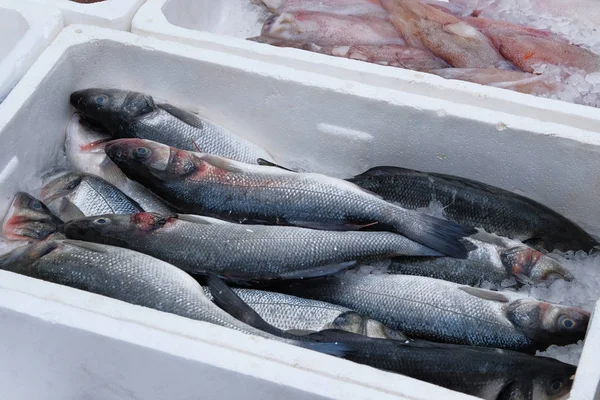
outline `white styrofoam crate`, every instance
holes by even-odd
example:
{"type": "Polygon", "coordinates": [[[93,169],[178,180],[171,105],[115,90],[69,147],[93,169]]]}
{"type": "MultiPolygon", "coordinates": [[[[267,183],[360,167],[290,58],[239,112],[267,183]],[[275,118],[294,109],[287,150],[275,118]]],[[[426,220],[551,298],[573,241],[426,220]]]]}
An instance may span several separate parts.
{"type": "Polygon", "coordinates": [[[50,42],[57,36],[63,26],[61,14],[56,8],[44,7],[24,1],[18,2],[6,0],[0,0],[0,59],[0,103],[4,99],[50,42]]]}
{"type": "MultiPolygon", "coordinates": [[[[73,25],[65,29],[27,73],[0,110],[0,215],[4,214],[16,190],[33,190],[32,180],[55,165],[64,141],[64,132],[72,111],[68,99],[71,91],[94,86],[122,87],[145,92],[196,111],[266,148],[283,165],[310,165],[319,172],[351,175],[376,165],[391,165],[459,175],[523,193],[600,233],[598,168],[600,137],[596,132],[543,119],[528,118],[402,90],[380,87],[272,64],[224,52],[217,52],[90,26],[73,25]]],[[[238,399],[242,396],[254,398],[328,399],[467,399],[472,398],[419,381],[283,344],[68,288],[0,271],[0,360],[12,360],[0,365],[0,386],[9,399],[172,399],[211,398],[238,399]]],[[[592,399],[597,388],[600,367],[594,358],[600,341],[598,317],[592,323],[573,391],[582,399],[592,399]]]]}
{"type": "MultiPolygon", "coordinates": [[[[369,84],[377,87],[408,90],[412,93],[435,97],[453,102],[496,110],[530,118],[570,125],[574,127],[600,132],[600,110],[593,108],[560,101],[542,98],[498,88],[461,81],[445,79],[431,74],[325,55],[292,48],[281,48],[245,40],[246,35],[237,37],[218,33],[223,31],[230,32],[229,24],[233,23],[224,17],[230,13],[233,6],[229,0],[147,0],[135,16],[132,23],[131,31],[137,34],[175,41],[211,50],[224,51],[254,59],[305,71],[312,72],[369,84]]],[[[253,35],[261,34],[258,29],[253,35]]]]}
{"type": "Polygon", "coordinates": [[[64,17],[65,25],[76,24],[87,24],[121,30],[129,31],[131,26],[131,22],[135,14],[145,0],[107,0],[95,3],[80,3],[70,0],[31,0],[38,3],[42,3],[52,5],[61,9],[64,17]]]}

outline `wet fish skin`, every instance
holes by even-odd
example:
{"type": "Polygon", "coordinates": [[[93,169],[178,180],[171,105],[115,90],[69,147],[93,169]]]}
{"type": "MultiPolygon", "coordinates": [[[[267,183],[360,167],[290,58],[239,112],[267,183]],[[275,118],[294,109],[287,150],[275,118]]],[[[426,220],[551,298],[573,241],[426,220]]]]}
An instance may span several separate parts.
{"type": "Polygon", "coordinates": [[[137,203],[122,192],[118,188],[99,177],[92,175],[72,172],[68,172],[47,183],[41,190],[41,198],[48,205],[49,209],[65,221],[82,217],[109,213],[120,214],[127,214],[144,211],[137,203]]]}
{"type": "Polygon", "coordinates": [[[486,68],[503,66],[507,63],[502,56],[493,46],[489,39],[479,31],[460,19],[439,9],[415,0],[382,0],[382,4],[390,14],[390,20],[404,38],[409,46],[422,49],[427,49],[454,67],[465,68],[486,68]]]}
{"type": "Polygon", "coordinates": [[[474,229],[405,209],[387,202],[345,181],[314,173],[296,173],[273,167],[249,165],[205,154],[188,152],[152,142],[136,139],[122,139],[106,145],[106,153],[123,171],[128,177],[143,184],[180,212],[205,215],[245,223],[292,225],[329,230],[353,230],[376,223],[379,228],[402,234],[412,240],[444,254],[459,258],[466,257],[466,249],[460,238],[475,233],[474,229]]]}
{"type": "Polygon", "coordinates": [[[394,259],[388,268],[389,273],[424,276],[472,286],[477,286],[485,281],[500,287],[505,280],[512,278],[524,283],[548,284],[558,279],[569,281],[574,279],[573,275],[557,261],[536,250],[512,240],[504,239],[505,244],[489,243],[468,237],[467,241],[473,244],[474,249],[470,251],[466,260],[459,260],[448,257],[431,258],[427,257],[399,257],[394,259]]]}
{"type": "Polygon", "coordinates": [[[67,126],[65,146],[67,159],[70,165],[75,171],[100,177],[118,188],[140,205],[143,210],[151,212],[168,213],[172,211],[166,204],[150,191],[138,183],[128,179],[123,173],[105,154],[104,147],[111,138],[108,134],[100,132],[87,123],[79,114],[75,113],[67,126]]]}
{"type": "Polygon", "coordinates": [[[425,277],[402,275],[365,275],[354,273],[345,273],[338,276],[282,285],[276,289],[281,292],[340,305],[369,316],[394,329],[401,331],[409,337],[442,342],[508,349],[529,352],[546,349],[551,344],[563,345],[573,343],[584,338],[590,314],[582,309],[551,304],[515,293],[490,291],[425,277]]]}
{"type": "Polygon", "coordinates": [[[243,225],[205,217],[185,215],[176,216],[151,213],[138,213],[127,215],[105,215],[73,220],[65,225],[64,232],[69,238],[119,246],[144,253],[170,263],[190,273],[197,274],[213,273],[230,279],[278,279],[319,276],[345,269],[361,260],[383,258],[399,254],[436,256],[441,254],[402,236],[388,232],[335,232],[286,226],[243,225]]]}
{"type": "Polygon", "coordinates": [[[371,16],[348,16],[309,12],[303,12],[285,13],[269,17],[265,22],[261,31],[261,36],[278,39],[309,42],[321,46],[362,45],[405,44],[404,40],[391,23],[385,19],[371,16]]]}
{"type": "Polygon", "coordinates": [[[105,130],[115,138],[139,138],[152,140],[185,150],[196,151],[201,151],[248,163],[256,164],[259,157],[271,161],[271,156],[258,146],[201,117],[168,104],[156,104],[151,96],[141,93],[126,90],[114,89],[91,88],[72,93],[70,98],[71,104],[91,122],[105,130]]]}
{"type": "Polygon", "coordinates": [[[279,47],[291,47],[333,56],[341,57],[383,65],[409,69],[419,71],[427,72],[431,70],[442,70],[450,66],[445,62],[426,50],[416,49],[402,45],[395,44],[383,45],[362,45],[340,46],[319,46],[313,43],[298,41],[285,40],[259,36],[248,40],[264,43],[279,47]]]}
{"type": "Polygon", "coordinates": [[[353,183],[380,196],[389,201],[395,202],[406,208],[412,209],[429,206],[430,201],[437,200],[443,204],[445,217],[461,224],[478,227],[497,235],[529,242],[537,248],[543,248],[550,251],[557,249],[562,251],[571,250],[590,250],[599,243],[578,226],[553,210],[539,203],[520,195],[479,182],[455,176],[417,171],[395,167],[376,167],[348,180],[353,183]]]}
{"type": "Polygon", "coordinates": [[[281,14],[285,12],[291,12],[306,11],[345,15],[371,15],[385,18],[388,12],[384,9],[379,0],[261,0],[268,7],[270,11],[276,14],[281,14]]]}
{"type": "Polygon", "coordinates": [[[319,331],[326,329],[340,329],[345,331],[376,338],[399,340],[408,340],[401,332],[389,328],[377,321],[343,307],[324,302],[278,293],[251,289],[232,289],[240,298],[251,307],[268,323],[284,331],[302,332],[319,331]]]}
{"type": "Polygon", "coordinates": [[[384,370],[398,373],[480,398],[492,400],[504,399],[551,400],[563,399],[569,392],[573,383],[572,378],[576,371],[576,367],[551,358],[531,356],[520,352],[490,348],[429,342],[421,340],[397,341],[367,338],[342,332],[329,330],[310,335],[313,339],[341,341],[355,350],[348,359],[384,370]]]}
{"type": "Polygon", "coordinates": [[[18,192],[15,196],[2,224],[2,236],[10,240],[20,241],[43,240],[50,236],[59,232],[64,222],[57,217],[39,200],[28,194],[23,192],[18,192]]]}

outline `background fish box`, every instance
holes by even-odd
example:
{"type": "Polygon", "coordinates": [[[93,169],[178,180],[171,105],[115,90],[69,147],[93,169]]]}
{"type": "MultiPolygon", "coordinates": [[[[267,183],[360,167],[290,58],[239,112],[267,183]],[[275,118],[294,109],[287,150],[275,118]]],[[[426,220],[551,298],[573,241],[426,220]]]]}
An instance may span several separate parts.
{"type": "Polygon", "coordinates": [[[542,98],[493,87],[443,78],[430,74],[325,55],[292,48],[281,48],[244,40],[248,37],[259,35],[261,24],[256,22],[258,15],[249,11],[250,0],[147,0],[133,19],[131,31],[138,34],[176,41],[208,49],[228,52],[261,61],[265,61],[302,70],[360,82],[383,88],[392,88],[426,96],[431,96],[457,103],[476,106],[509,113],[520,116],[565,124],[584,129],[600,132],[600,110],[561,101],[542,98]]]}
{"type": "MultiPolygon", "coordinates": [[[[600,135],[581,126],[547,121],[552,115],[542,114],[534,119],[428,96],[402,88],[392,89],[266,63],[226,52],[212,51],[95,27],[75,25],[66,28],[32,67],[0,108],[0,216],[5,213],[15,192],[39,188],[39,176],[61,161],[66,125],[73,112],[68,101],[71,91],[94,86],[108,86],[140,90],[198,112],[268,149],[279,163],[346,177],[376,165],[392,165],[453,174],[479,180],[530,196],[599,233],[600,227],[598,166],[600,135]]],[[[13,400],[128,399],[290,399],[467,399],[472,398],[422,382],[276,342],[68,288],[0,271],[0,377],[1,397],[13,400]]],[[[600,318],[593,319],[573,391],[573,399],[593,399],[600,380],[600,366],[596,360],[600,343],[600,318]]]]}
{"type": "Polygon", "coordinates": [[[115,29],[129,31],[131,26],[132,19],[136,12],[145,0],[106,0],[95,3],[81,3],[71,0],[31,0],[38,3],[42,3],[55,6],[61,9],[65,21],[65,25],[76,24],[88,24],[115,29]]]}
{"type": "Polygon", "coordinates": [[[61,14],[57,9],[30,3],[25,1],[17,1],[0,0],[0,7],[0,64],[0,104],[41,53],[59,33],[63,26],[61,14]]]}

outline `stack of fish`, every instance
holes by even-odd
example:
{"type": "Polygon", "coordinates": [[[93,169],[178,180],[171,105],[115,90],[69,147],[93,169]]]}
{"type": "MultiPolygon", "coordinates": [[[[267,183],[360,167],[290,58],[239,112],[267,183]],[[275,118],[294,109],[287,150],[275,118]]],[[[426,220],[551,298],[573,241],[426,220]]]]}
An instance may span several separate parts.
{"type": "Polygon", "coordinates": [[[526,27],[510,22],[487,19],[475,12],[465,16],[466,7],[458,0],[447,2],[432,0],[261,0],[273,15],[266,20],[260,36],[248,39],[277,46],[297,48],[325,54],[432,73],[445,78],[463,80],[544,96],[551,96],[560,91],[570,75],[565,72],[586,74],[600,72],[600,56],[556,33],[526,27]],[[562,75],[540,73],[550,65],[564,68],[562,75]]]}
{"type": "Polygon", "coordinates": [[[264,149],[199,116],[168,104],[157,104],[150,95],[117,89],[89,89],[72,93],[70,101],[77,111],[67,128],[66,149],[70,169],[52,177],[40,191],[41,201],[25,193],[17,193],[1,228],[6,240],[30,242],[0,257],[0,268],[163,311],[320,351],[485,398],[560,398],[569,392],[576,367],[532,354],[549,346],[575,343],[584,338],[590,314],[583,309],[544,302],[515,292],[486,290],[477,286],[485,281],[500,288],[509,280],[522,285],[574,280],[570,272],[544,252],[550,250],[592,250],[598,243],[577,225],[537,202],[503,190],[457,177],[389,167],[375,168],[346,181],[315,173],[294,172],[278,165],[264,149]],[[434,198],[444,204],[444,219],[420,212],[434,198]],[[387,272],[366,274],[357,266],[387,261],[387,272]],[[224,282],[245,288],[232,289],[224,282]]]}

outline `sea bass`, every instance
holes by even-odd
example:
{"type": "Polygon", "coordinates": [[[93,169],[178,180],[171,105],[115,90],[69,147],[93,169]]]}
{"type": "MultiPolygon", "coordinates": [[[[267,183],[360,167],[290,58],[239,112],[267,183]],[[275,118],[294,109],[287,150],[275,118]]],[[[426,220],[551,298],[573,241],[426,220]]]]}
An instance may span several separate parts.
{"type": "Polygon", "coordinates": [[[268,323],[282,330],[299,334],[305,334],[326,329],[338,329],[370,337],[397,340],[408,340],[401,332],[389,328],[377,321],[343,307],[328,303],[279,293],[242,288],[233,290],[243,301],[251,307],[268,323]]]}
{"type": "Polygon", "coordinates": [[[547,207],[523,196],[476,181],[449,175],[422,172],[394,167],[375,167],[349,181],[390,201],[395,202],[406,208],[413,209],[429,206],[430,202],[434,200],[438,201],[443,205],[444,216],[459,223],[484,229],[490,233],[523,241],[549,250],[558,249],[562,251],[571,250],[590,250],[599,243],[582,229],[564,217],[547,207]]]}
{"type": "Polygon", "coordinates": [[[276,39],[260,36],[248,39],[249,40],[281,47],[291,47],[333,56],[341,57],[383,65],[404,68],[412,70],[427,72],[431,70],[436,70],[449,67],[447,63],[426,50],[416,49],[409,47],[395,44],[383,45],[361,45],[339,46],[320,46],[313,43],[287,40],[276,39]]]}
{"type": "Polygon", "coordinates": [[[563,345],[574,343],[584,338],[591,313],[579,308],[546,303],[517,293],[491,291],[425,277],[400,275],[344,273],[337,276],[282,285],[277,290],[294,295],[337,304],[369,316],[394,329],[401,331],[410,337],[442,342],[501,348],[531,352],[545,349],[552,344],[563,345]]]}
{"type": "Polygon", "coordinates": [[[72,105],[90,122],[104,130],[115,138],[139,138],[152,140],[185,150],[200,151],[248,163],[256,164],[259,158],[270,160],[270,155],[258,146],[207,120],[189,112],[168,104],[156,104],[151,96],[128,90],[92,88],[72,93],[70,99],[72,105]]]}
{"type": "Polygon", "coordinates": [[[430,255],[437,256],[441,254],[400,235],[388,232],[337,232],[307,229],[290,226],[243,225],[210,218],[191,215],[168,216],[152,213],[139,213],[128,215],[108,215],[74,220],[64,226],[64,231],[69,238],[119,246],[142,252],[167,262],[193,274],[213,273],[229,279],[271,279],[304,278],[331,274],[350,267],[360,260],[388,258],[392,255],[430,255]]]}
{"type": "Polygon", "coordinates": [[[155,195],[140,184],[127,178],[123,173],[106,155],[104,148],[107,142],[111,140],[111,136],[93,129],[79,114],[75,113],[72,117],[67,127],[65,144],[67,159],[73,169],[80,173],[95,175],[105,180],[115,186],[141,206],[143,210],[151,212],[170,213],[170,208],[155,195]]]}
{"type": "Polygon", "coordinates": [[[417,0],[383,0],[382,4],[390,13],[390,19],[406,41],[409,46],[421,49],[427,49],[454,67],[465,68],[505,68],[507,63],[484,34],[458,18],[432,6],[422,3],[417,0]]]}
{"type": "Polygon", "coordinates": [[[312,343],[279,338],[254,328],[243,323],[218,307],[206,297],[202,288],[192,277],[174,266],[146,255],[125,249],[91,243],[65,240],[63,241],[44,241],[20,247],[0,257],[0,269],[94,293],[133,304],[146,307],[196,320],[208,322],[250,334],[278,340],[319,351],[336,354],[336,346],[332,344],[312,346],[312,343]]]}
{"type": "Polygon", "coordinates": [[[307,11],[331,14],[352,15],[370,15],[385,18],[388,14],[381,4],[380,0],[261,0],[273,14],[281,14],[285,12],[294,12],[307,11]]]}
{"type": "Polygon", "coordinates": [[[522,283],[549,284],[558,279],[569,281],[574,279],[573,275],[557,261],[536,250],[515,241],[503,239],[504,243],[490,243],[471,238],[465,239],[473,244],[474,249],[470,251],[466,260],[460,260],[449,257],[402,257],[394,259],[388,268],[389,272],[410,275],[424,276],[474,286],[487,282],[500,286],[508,279],[513,278],[522,283]]]}
{"type": "Polygon", "coordinates": [[[63,224],[62,220],[54,215],[42,202],[26,193],[20,192],[15,195],[2,225],[2,236],[10,240],[20,241],[43,240],[50,236],[59,232],[63,224]]]}
{"type": "Polygon", "coordinates": [[[402,234],[412,240],[439,252],[454,257],[466,257],[466,247],[459,241],[462,237],[475,233],[474,229],[466,227],[391,204],[347,181],[313,173],[297,173],[274,167],[249,165],[206,154],[184,151],[153,142],[136,139],[124,139],[111,142],[106,147],[106,153],[125,173],[128,177],[141,183],[182,213],[207,215],[244,223],[290,225],[330,230],[355,230],[368,225],[402,234]]]}
{"type": "Polygon", "coordinates": [[[262,36],[278,39],[308,42],[321,46],[360,45],[405,44],[404,40],[389,21],[381,18],[369,16],[347,16],[307,12],[286,13],[269,17],[265,22],[261,32],[262,36]]]}
{"type": "Polygon", "coordinates": [[[443,68],[445,69],[431,70],[429,72],[447,79],[453,79],[471,82],[515,91],[528,94],[543,95],[555,92],[558,88],[559,84],[549,77],[544,75],[539,75],[518,71],[510,71],[493,68],[443,68]]]}
{"type": "Polygon", "coordinates": [[[562,37],[551,32],[534,29],[503,21],[496,21],[483,18],[463,17],[465,21],[490,38],[498,51],[507,59],[526,72],[534,72],[536,66],[545,64],[560,65],[577,68],[589,72],[600,71],[600,57],[588,50],[573,44],[562,37]]]}
{"type": "Polygon", "coordinates": [[[99,177],[93,175],[69,172],[52,180],[41,189],[41,198],[48,206],[50,210],[60,217],[63,221],[67,221],[78,218],[109,213],[120,214],[127,214],[144,211],[137,203],[122,192],[118,188],[99,177]]]}

